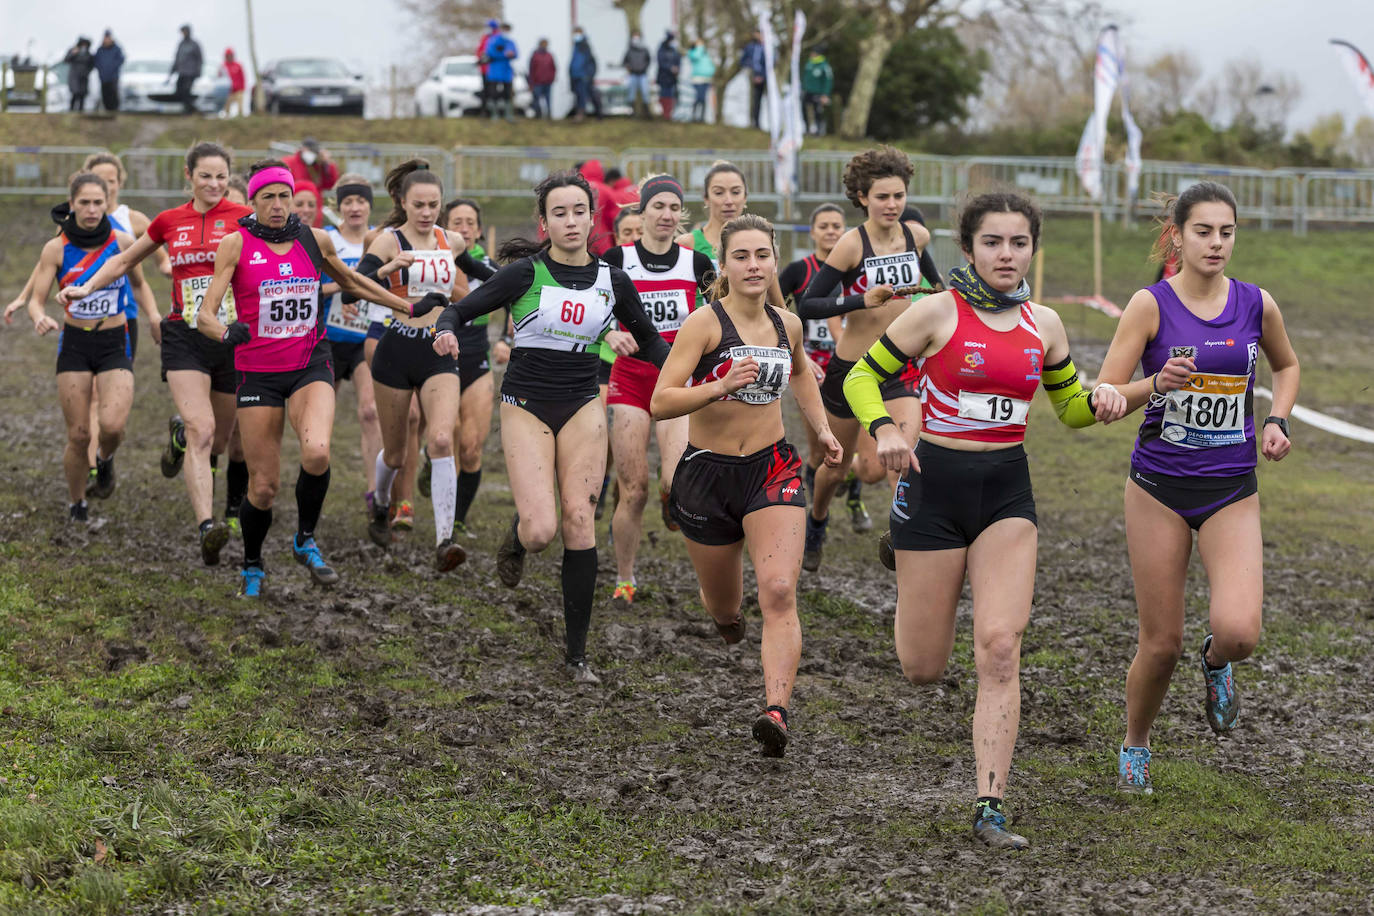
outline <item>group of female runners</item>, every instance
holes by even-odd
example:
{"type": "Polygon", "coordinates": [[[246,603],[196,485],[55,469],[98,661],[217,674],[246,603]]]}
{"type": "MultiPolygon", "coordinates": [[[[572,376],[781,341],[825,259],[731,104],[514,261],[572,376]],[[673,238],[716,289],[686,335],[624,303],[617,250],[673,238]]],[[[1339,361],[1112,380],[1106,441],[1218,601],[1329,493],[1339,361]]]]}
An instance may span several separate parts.
{"type": "Polygon", "coordinates": [[[895,644],[903,672],[916,685],[940,678],[953,646],[956,605],[966,579],[973,594],[975,837],[994,848],[1024,849],[1002,806],[1019,721],[1019,644],[1030,617],[1037,551],[1036,510],[1023,441],[1035,388],[1043,387],[1059,420],[1077,429],[1146,408],[1125,489],[1126,532],[1140,616],[1139,647],[1127,677],[1125,734],[1116,759],[1121,791],[1151,792],[1149,734],[1181,649],[1184,581],[1194,532],[1211,585],[1210,632],[1200,648],[1207,724],[1219,733],[1234,727],[1239,705],[1232,664],[1251,654],[1260,635],[1262,580],[1255,448],[1272,461],[1285,456],[1300,372],[1277,306],[1267,292],[1225,276],[1236,233],[1236,203],[1226,187],[1204,181],[1172,202],[1155,254],[1179,264],[1178,274],[1134,295],[1093,388],[1082,385],[1058,314],[1031,301],[1025,276],[1040,242],[1040,210],[1019,192],[985,192],[963,201],[956,232],[966,263],[942,280],[921,263],[930,234],[905,206],[911,163],[889,147],[857,154],[845,171],[846,196],[866,219],[846,232],[841,208],[822,206],[810,218],[816,254],[780,270],[774,226],[746,210],[747,190],[739,168],[720,162],[705,178],[706,222],[687,234],[687,192],[672,175],[649,175],[604,259],[587,252],[598,201],[577,172],[554,172],[534,189],[541,241],[507,240],[493,264],[480,245],[481,207],[470,199],[449,200],[424,161],[406,162],[386,177],[392,212],[372,228],[373,187],[350,174],[334,190],[342,224],[329,233],[309,226],[290,172],[274,159],[252,165],[243,204],[233,202],[228,152],[199,143],[186,157],[192,201],[149,220],[114,206],[122,167],[110,156],[77,175],[25,294],[5,314],[26,305],[39,335],[60,328],[43,307],[54,281],[64,313],[56,369],[69,438],[64,462],[73,519],[86,519],[85,495],[108,496],[132,395],[131,308],[160,320],[138,263],[165,245],[173,284],[172,309],[154,334],[177,409],[164,462],[184,466],[205,562],[213,566],[230,535],[211,511],[211,458],[228,450],[244,549],[240,594],[261,595],[265,574],[262,551],[279,482],[281,437],[288,418],[300,441],[294,556],[320,584],[337,580],[314,536],[329,483],[336,383],[352,378],[358,390],[369,537],[387,548],[402,517],[388,507],[410,496],[407,468],[425,460],[440,572],[464,562],[465,548],[456,542],[480,479],[482,447],[491,428],[491,360],[509,363],[500,388],[501,440],[516,511],[495,553],[500,581],[516,588],[528,558],[561,536],[566,670],[576,683],[597,683],[585,648],[597,584],[595,513],[611,452],[620,492],[611,525],[618,569],[612,600],[633,605],[652,428],[659,447],[661,504],[697,572],[699,599],[726,644],[745,639],[743,557],[747,548],[757,576],[765,705],[751,728],[765,755],[783,756],[802,641],[796,593],[800,570],[818,568],[831,498],[849,474],[894,487],[882,561],[896,570],[895,644]],[[1273,413],[1256,430],[1251,401],[1259,351],[1273,369],[1273,413]],[[790,389],[808,429],[807,460],[787,441],[780,398],[790,389]],[[506,335],[491,351],[486,321],[499,310],[506,335]],[[232,437],[240,438],[246,479],[235,483],[232,437]]]}

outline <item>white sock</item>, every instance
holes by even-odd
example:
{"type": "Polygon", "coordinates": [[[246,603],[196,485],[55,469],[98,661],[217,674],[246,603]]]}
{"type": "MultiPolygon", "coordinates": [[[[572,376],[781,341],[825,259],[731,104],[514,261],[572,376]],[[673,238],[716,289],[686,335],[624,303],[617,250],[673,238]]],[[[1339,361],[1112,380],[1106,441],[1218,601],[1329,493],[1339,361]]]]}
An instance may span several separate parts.
{"type": "Polygon", "coordinates": [[[454,524],[457,496],[457,469],[453,455],[441,458],[432,458],[431,485],[431,498],[435,521],[436,544],[451,537],[454,524]]]}
{"type": "Polygon", "coordinates": [[[374,504],[382,506],[389,506],[393,480],[399,472],[400,468],[390,468],[384,461],[384,450],[378,452],[375,462],[376,486],[374,493],[374,504]]]}

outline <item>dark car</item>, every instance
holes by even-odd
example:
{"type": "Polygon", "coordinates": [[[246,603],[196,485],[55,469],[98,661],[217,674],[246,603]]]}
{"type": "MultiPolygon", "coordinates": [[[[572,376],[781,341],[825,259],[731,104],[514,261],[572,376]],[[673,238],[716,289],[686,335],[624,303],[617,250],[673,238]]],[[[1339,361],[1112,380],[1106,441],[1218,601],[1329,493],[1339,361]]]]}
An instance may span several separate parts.
{"type": "Polygon", "coordinates": [[[326,58],[288,58],[270,62],[261,75],[264,103],[270,113],[315,113],[363,116],[365,88],[362,75],[353,72],[339,60],[326,58]]]}

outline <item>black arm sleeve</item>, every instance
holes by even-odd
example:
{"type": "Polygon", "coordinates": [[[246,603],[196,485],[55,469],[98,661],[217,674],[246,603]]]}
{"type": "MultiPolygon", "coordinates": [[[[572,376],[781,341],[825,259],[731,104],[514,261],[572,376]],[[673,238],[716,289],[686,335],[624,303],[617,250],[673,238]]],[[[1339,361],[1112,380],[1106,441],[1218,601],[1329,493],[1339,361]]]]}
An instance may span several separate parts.
{"type": "Polygon", "coordinates": [[[469,252],[465,250],[455,257],[456,266],[469,277],[485,283],[497,272],[484,263],[473,258],[469,252]]]}
{"type": "Polygon", "coordinates": [[[803,291],[797,288],[805,275],[805,261],[795,261],[788,264],[778,275],[779,286],[784,300],[791,298],[803,291]]]}
{"type": "Polygon", "coordinates": [[[922,276],[933,286],[942,289],[944,285],[943,280],[930,252],[930,245],[929,244],[922,250],[919,260],[919,265],[922,276]]]}
{"type": "MultiPolygon", "coordinates": [[[[364,255],[354,269],[357,273],[385,287],[385,283],[377,278],[378,270],[386,263],[375,254],[369,253],[364,255]]],[[[359,301],[359,297],[342,290],[340,290],[341,300],[344,304],[350,304],[359,301]]]]}
{"type": "Polygon", "coordinates": [[[797,302],[797,314],[805,320],[823,319],[864,309],[864,294],[857,294],[846,297],[837,297],[830,295],[835,287],[842,284],[843,274],[836,268],[828,264],[823,264],[797,302]]]}
{"type": "Polygon", "coordinates": [[[623,249],[619,246],[614,246],[598,256],[601,260],[614,268],[623,269],[624,263],[624,256],[623,249]]]}
{"type": "Polygon", "coordinates": [[[716,268],[709,257],[699,251],[693,251],[693,258],[694,273],[697,278],[698,291],[705,297],[709,297],[716,280],[717,272],[716,268]]]}
{"type": "Polygon", "coordinates": [[[435,333],[454,332],[456,328],[471,321],[475,318],[516,302],[530,287],[534,279],[534,268],[531,259],[524,258],[499,269],[490,279],[464,297],[459,303],[449,303],[435,325],[435,333]]]}
{"type": "Polygon", "coordinates": [[[629,277],[618,268],[611,268],[612,284],[615,296],[614,314],[620,322],[634,337],[639,348],[639,355],[661,369],[670,349],[645,312],[638,293],[629,277]]]}

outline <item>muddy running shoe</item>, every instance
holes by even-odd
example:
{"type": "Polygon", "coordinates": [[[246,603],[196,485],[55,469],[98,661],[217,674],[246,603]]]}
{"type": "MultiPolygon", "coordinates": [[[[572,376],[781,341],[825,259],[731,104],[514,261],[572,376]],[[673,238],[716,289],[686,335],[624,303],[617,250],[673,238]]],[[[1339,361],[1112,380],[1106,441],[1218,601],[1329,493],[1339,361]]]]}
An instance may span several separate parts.
{"type": "Polygon", "coordinates": [[[384,548],[389,547],[393,540],[393,536],[388,518],[388,506],[378,504],[370,506],[369,513],[368,534],[370,539],[378,546],[384,548]]]}
{"type": "Polygon", "coordinates": [[[464,537],[468,539],[476,539],[477,535],[474,531],[470,530],[464,521],[455,521],[454,526],[454,535],[464,537]]]}
{"type": "Polygon", "coordinates": [[[1117,790],[1122,793],[1152,795],[1152,785],[1149,772],[1151,756],[1150,749],[1143,747],[1127,747],[1123,745],[1119,751],[1118,759],[1117,790]]]}
{"type": "Polygon", "coordinates": [[[264,586],[265,572],[261,567],[255,566],[250,566],[241,569],[238,596],[245,598],[260,598],[264,586]]]}
{"type": "Polygon", "coordinates": [[[425,449],[422,449],[422,464],[417,475],[416,484],[416,488],[420,495],[428,499],[431,495],[432,467],[432,462],[425,449]]]}
{"type": "Polygon", "coordinates": [[[510,588],[516,587],[522,579],[526,550],[518,541],[518,528],[519,518],[518,513],[513,516],[512,522],[497,552],[497,573],[503,584],[510,588]]]}
{"type": "Polygon", "coordinates": [[[180,472],[184,460],[186,443],[184,422],[179,415],[174,415],[168,421],[169,439],[161,455],[160,466],[162,475],[166,478],[173,478],[180,472]]]}
{"type": "Polygon", "coordinates": [[[230,530],[227,525],[211,521],[204,525],[199,532],[199,540],[203,564],[208,567],[219,566],[221,552],[230,539],[230,530]]]}
{"type": "Polygon", "coordinates": [[[404,500],[392,505],[390,522],[391,527],[402,533],[407,533],[414,529],[414,514],[413,505],[409,500],[404,500]]]}
{"type": "Polygon", "coordinates": [[[873,523],[864,503],[860,498],[851,497],[846,500],[846,505],[850,513],[852,529],[856,532],[862,533],[872,529],[873,523]]]}
{"type": "Polygon", "coordinates": [[[224,524],[232,537],[242,539],[241,525],[237,514],[229,515],[227,513],[224,519],[224,524]]]}
{"type": "Polygon", "coordinates": [[[449,538],[441,542],[436,548],[436,570],[440,573],[448,572],[465,562],[467,553],[463,547],[455,543],[449,538]]]}
{"type": "Polygon", "coordinates": [[[877,547],[877,551],[880,562],[884,567],[891,571],[895,571],[895,553],[892,543],[891,531],[890,530],[883,533],[878,540],[877,547]]]}
{"type": "Polygon", "coordinates": [[[304,542],[299,541],[299,535],[294,535],[293,540],[293,553],[298,563],[306,567],[314,581],[320,585],[331,585],[337,583],[340,577],[336,571],[326,563],[316,542],[313,537],[306,538],[304,542]]]}
{"type": "Polygon", "coordinates": [[[602,681],[589,666],[584,658],[581,657],[569,660],[565,663],[565,671],[574,684],[598,684],[602,681]]]}
{"type": "Polygon", "coordinates": [[[1024,837],[1008,830],[1006,814],[986,803],[980,803],[976,807],[973,829],[974,838],[993,849],[1021,850],[1029,848],[1029,841],[1024,837]]]}
{"type": "Polygon", "coordinates": [[[741,642],[746,634],[746,626],[744,617],[741,613],[732,623],[726,624],[715,622],[715,626],[726,644],[731,645],[741,642]]]}
{"type": "Polygon", "coordinates": [[[86,524],[89,522],[88,504],[84,500],[80,502],[69,505],[69,523],[86,524]]]}
{"type": "Polygon", "coordinates": [[[1214,669],[1207,664],[1206,656],[1214,636],[1209,633],[1203,641],[1201,652],[1201,664],[1206,687],[1205,710],[1207,722],[1215,733],[1220,734],[1233,729],[1239,710],[1239,700],[1233,677],[1232,666],[1229,662],[1219,669],[1214,669]]]}
{"type": "Polygon", "coordinates": [[[91,467],[88,472],[84,495],[88,498],[93,498],[95,489],[97,485],[97,468],[91,467]]]}
{"type": "Polygon", "coordinates": [[[635,582],[621,580],[616,583],[612,598],[612,604],[618,610],[622,611],[629,610],[634,601],[637,588],[635,582]]]}
{"type": "Polygon", "coordinates": [[[806,519],[804,550],[802,562],[802,568],[807,571],[814,572],[818,570],[821,563],[823,547],[826,537],[827,519],[817,521],[808,513],[806,519]]]}
{"type": "Polygon", "coordinates": [[[670,509],[670,493],[666,490],[660,488],[661,511],[662,519],[667,530],[676,532],[680,530],[680,526],[672,517],[670,509]]]}
{"type": "Polygon", "coordinates": [[[114,492],[116,484],[116,476],[112,457],[104,458],[97,457],[97,463],[93,484],[88,481],[87,494],[98,499],[106,499],[114,492]]]}
{"type": "Polygon", "coordinates": [[[766,757],[783,758],[788,741],[788,730],[784,711],[779,707],[774,706],[766,709],[755,721],[752,728],[752,736],[761,746],[762,755],[766,757]]]}

